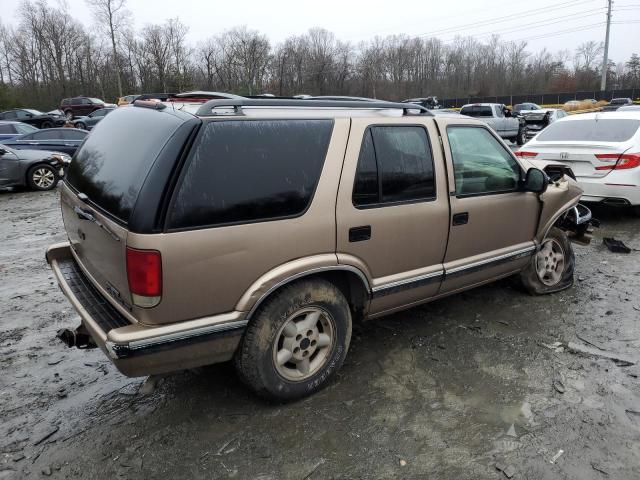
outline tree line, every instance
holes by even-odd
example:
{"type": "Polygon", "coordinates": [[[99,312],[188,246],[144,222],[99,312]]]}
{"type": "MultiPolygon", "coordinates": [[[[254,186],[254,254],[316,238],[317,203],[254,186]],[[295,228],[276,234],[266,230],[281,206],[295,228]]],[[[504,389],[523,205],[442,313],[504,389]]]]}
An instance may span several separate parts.
{"type": "MultiPolygon", "coordinates": [[[[126,0],[86,0],[95,17],[94,25],[86,26],[76,20],[65,6],[51,6],[44,0],[24,0],[18,9],[16,26],[0,23],[0,107],[25,106],[48,109],[57,106],[61,98],[79,95],[100,97],[110,102],[125,94],[198,90],[224,91],[244,95],[267,93],[284,96],[299,94],[324,95],[353,95],[394,100],[429,95],[444,97],[501,95],[598,89],[602,56],[602,44],[594,41],[583,43],[574,51],[527,51],[527,42],[505,41],[495,36],[484,42],[471,37],[457,37],[451,42],[401,34],[378,37],[356,44],[343,41],[323,28],[312,28],[306,34],[292,36],[275,45],[263,33],[241,26],[222,32],[196,44],[187,42],[188,26],[178,18],[167,19],[163,24],[148,24],[137,30],[132,27],[131,14],[126,9],[126,0]]],[[[608,86],[618,88],[640,87],[640,56],[634,54],[629,60],[608,64],[608,86]]]]}

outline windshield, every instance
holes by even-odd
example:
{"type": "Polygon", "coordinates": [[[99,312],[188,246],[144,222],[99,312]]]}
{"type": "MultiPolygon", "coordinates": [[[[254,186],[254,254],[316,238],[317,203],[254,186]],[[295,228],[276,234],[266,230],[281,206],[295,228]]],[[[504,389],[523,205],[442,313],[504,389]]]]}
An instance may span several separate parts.
{"type": "Polygon", "coordinates": [[[536,139],[539,141],[576,141],[599,142],[623,142],[631,139],[640,127],[640,120],[628,119],[601,119],[573,120],[555,122],[545,129],[536,139]]]}
{"type": "Polygon", "coordinates": [[[490,106],[464,106],[460,112],[461,114],[473,117],[493,117],[492,110],[490,106]]]}
{"type": "Polygon", "coordinates": [[[30,113],[34,115],[44,115],[43,112],[37,111],[39,110],[30,109],[26,109],[23,111],[30,113]]]}
{"type": "Polygon", "coordinates": [[[72,160],[67,173],[66,182],[79,192],[86,194],[90,201],[124,222],[128,221],[141,188],[159,153],[178,127],[182,124],[181,120],[170,114],[162,114],[150,109],[140,108],[118,109],[99,123],[86,139],[72,160]],[[139,125],[145,125],[144,135],[140,134],[139,125]]]}
{"type": "Polygon", "coordinates": [[[95,98],[90,98],[88,99],[92,102],[91,103],[97,104],[104,103],[102,100],[95,98]]]}

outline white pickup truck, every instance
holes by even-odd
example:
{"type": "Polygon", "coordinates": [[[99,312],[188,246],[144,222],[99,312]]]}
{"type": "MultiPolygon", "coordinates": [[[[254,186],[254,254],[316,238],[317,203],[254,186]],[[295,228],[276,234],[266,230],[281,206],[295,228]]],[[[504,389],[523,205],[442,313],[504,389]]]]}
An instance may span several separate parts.
{"type": "Polygon", "coordinates": [[[526,140],[526,125],[522,119],[512,116],[510,111],[504,104],[490,103],[465,104],[460,110],[460,114],[476,118],[486,123],[503,138],[511,141],[519,145],[523,145],[526,140]]]}

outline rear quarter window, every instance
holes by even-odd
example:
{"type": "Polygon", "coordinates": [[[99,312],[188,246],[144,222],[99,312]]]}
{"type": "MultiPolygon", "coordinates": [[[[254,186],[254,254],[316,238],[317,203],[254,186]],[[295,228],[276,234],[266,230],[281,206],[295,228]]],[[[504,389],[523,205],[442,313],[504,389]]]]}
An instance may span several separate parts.
{"type": "Polygon", "coordinates": [[[174,198],[169,217],[169,228],[177,229],[245,223],[298,216],[306,211],[314,194],[324,163],[333,127],[333,120],[257,120],[235,121],[210,121],[204,128],[191,154],[174,198]]]}
{"type": "Polygon", "coordinates": [[[128,109],[120,109],[102,120],[92,132],[76,153],[68,169],[65,182],[72,186],[76,191],[86,194],[91,202],[123,222],[127,223],[143,184],[161,150],[183,122],[169,113],[161,113],[154,110],[136,107],[128,109]],[[143,125],[145,130],[140,132],[143,125]]]}
{"type": "Polygon", "coordinates": [[[570,120],[554,123],[541,132],[536,139],[538,141],[581,141],[622,142],[629,140],[635,135],[640,127],[640,120],[630,119],[610,119],[598,118],[600,119],[576,120],[570,120]]]}

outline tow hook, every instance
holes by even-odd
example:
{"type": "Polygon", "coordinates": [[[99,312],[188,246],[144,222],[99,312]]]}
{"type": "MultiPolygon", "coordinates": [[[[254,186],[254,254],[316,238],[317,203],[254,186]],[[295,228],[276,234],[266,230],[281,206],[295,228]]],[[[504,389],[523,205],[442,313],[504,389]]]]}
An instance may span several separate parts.
{"type": "Polygon", "coordinates": [[[60,339],[69,348],[75,347],[81,349],[85,349],[96,348],[97,346],[93,339],[82,325],[74,330],[68,329],[62,329],[57,332],[56,337],[60,339]]]}

